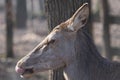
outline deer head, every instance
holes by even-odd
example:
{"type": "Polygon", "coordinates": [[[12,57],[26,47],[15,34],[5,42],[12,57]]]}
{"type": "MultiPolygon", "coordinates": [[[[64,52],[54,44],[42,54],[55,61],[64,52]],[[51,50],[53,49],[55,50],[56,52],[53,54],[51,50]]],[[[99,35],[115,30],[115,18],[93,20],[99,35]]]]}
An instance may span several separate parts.
{"type": "Polygon", "coordinates": [[[76,38],[76,34],[79,29],[83,27],[86,23],[89,15],[89,11],[88,4],[86,3],[79,8],[71,18],[66,21],[55,27],[47,37],[36,47],[28,54],[19,61],[18,62],[16,66],[16,72],[20,73],[23,77],[27,77],[34,73],[49,70],[53,70],[62,67],[67,66],[72,63],[73,60],[74,62],[75,52],[74,47],[74,43],[76,38]]]}

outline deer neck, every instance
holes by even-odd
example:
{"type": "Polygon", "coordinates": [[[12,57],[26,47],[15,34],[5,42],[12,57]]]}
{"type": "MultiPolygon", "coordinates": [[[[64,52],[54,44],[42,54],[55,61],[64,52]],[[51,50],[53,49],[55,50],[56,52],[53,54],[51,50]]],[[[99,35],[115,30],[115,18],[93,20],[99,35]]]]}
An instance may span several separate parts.
{"type": "Polygon", "coordinates": [[[80,69],[77,62],[78,61],[74,61],[73,63],[69,65],[64,68],[64,74],[65,80],[88,80],[87,77],[88,79],[87,74],[85,70],[85,66],[84,68],[83,66],[84,70],[83,68],[82,70],[82,65],[80,69]]]}
{"type": "Polygon", "coordinates": [[[72,63],[65,67],[64,72],[64,76],[66,79],[67,80],[119,80],[120,78],[116,78],[119,77],[120,73],[119,71],[120,69],[120,63],[111,62],[108,60],[102,57],[98,52],[96,48],[93,43],[87,35],[86,34],[86,38],[85,36],[79,40],[80,42],[79,41],[80,46],[77,46],[76,50],[77,49],[78,49],[75,55],[74,59],[75,59],[72,63]],[[114,75],[113,74],[117,77],[110,77],[114,75]]]}
{"type": "MultiPolygon", "coordinates": [[[[90,40],[91,39],[87,40],[83,38],[86,38],[84,37],[79,40],[80,42],[76,44],[80,44],[80,46],[76,46],[78,47],[76,48],[78,52],[75,53],[75,57],[74,58],[75,60],[70,64],[65,67],[64,72],[64,76],[66,79],[67,80],[90,80],[89,78],[91,75],[94,69],[96,71],[96,75],[98,71],[99,72],[97,67],[98,67],[99,64],[103,64],[104,60],[101,56],[97,51],[94,45],[92,44],[94,43],[88,42],[90,43],[86,42],[90,40]],[[79,49],[77,48],[79,47],[79,49]]],[[[83,34],[82,36],[84,36],[83,34]]]]}

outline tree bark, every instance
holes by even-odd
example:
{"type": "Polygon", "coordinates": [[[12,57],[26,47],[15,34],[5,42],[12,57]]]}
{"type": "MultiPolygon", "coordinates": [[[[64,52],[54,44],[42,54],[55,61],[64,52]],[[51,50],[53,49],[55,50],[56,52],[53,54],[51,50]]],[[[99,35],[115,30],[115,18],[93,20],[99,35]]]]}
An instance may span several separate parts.
{"type": "MultiPolygon", "coordinates": [[[[74,13],[83,3],[88,2],[89,4],[90,0],[46,0],[46,8],[48,20],[48,27],[50,31],[56,26],[62,22],[63,22],[70,18],[74,13]]],[[[63,73],[63,68],[59,68],[61,69],[51,71],[50,80],[64,80],[63,73]]]]}
{"type": "Polygon", "coordinates": [[[21,29],[25,29],[26,27],[27,17],[27,13],[26,0],[17,0],[17,4],[16,17],[16,24],[17,28],[21,29]]]}
{"type": "Polygon", "coordinates": [[[7,55],[5,56],[12,58],[14,56],[13,53],[13,20],[12,7],[12,1],[10,0],[5,0],[6,10],[6,47],[7,55]]]}

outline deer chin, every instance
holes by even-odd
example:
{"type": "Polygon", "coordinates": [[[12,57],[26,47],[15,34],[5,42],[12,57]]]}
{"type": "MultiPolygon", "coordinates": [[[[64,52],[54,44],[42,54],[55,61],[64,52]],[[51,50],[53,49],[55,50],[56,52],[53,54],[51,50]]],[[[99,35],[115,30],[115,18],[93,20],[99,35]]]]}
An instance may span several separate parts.
{"type": "Polygon", "coordinates": [[[21,68],[17,66],[16,67],[15,69],[17,73],[19,73],[22,78],[27,78],[31,77],[34,73],[35,72],[33,68],[34,67],[25,68],[21,68]]]}

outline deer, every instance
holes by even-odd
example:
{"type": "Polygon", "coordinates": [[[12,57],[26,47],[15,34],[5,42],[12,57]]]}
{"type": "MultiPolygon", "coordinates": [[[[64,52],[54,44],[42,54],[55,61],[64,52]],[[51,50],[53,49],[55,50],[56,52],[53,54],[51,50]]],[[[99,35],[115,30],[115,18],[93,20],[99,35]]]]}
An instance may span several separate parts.
{"type": "Polygon", "coordinates": [[[34,74],[38,72],[41,72],[49,70],[55,70],[59,68],[63,67],[63,74],[66,80],[120,80],[120,63],[118,62],[111,61],[101,56],[96,47],[92,39],[88,33],[84,30],[84,28],[88,20],[89,14],[89,8],[88,3],[84,3],[73,15],[73,16],[64,22],[55,27],[45,39],[41,42],[29,53],[24,57],[18,61],[15,68],[16,72],[20,74],[22,78],[23,77],[30,77],[34,74]]]}

